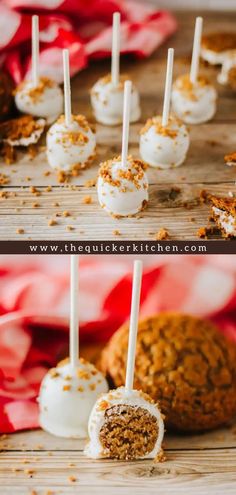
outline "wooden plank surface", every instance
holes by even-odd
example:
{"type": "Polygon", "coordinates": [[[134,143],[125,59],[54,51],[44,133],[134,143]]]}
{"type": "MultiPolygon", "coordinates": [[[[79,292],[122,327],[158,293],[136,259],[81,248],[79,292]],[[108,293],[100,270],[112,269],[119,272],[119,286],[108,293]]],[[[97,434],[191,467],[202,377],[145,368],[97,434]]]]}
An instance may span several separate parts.
{"type": "Polygon", "coordinates": [[[37,495],[77,494],[109,493],[113,495],[120,494],[127,495],[134,490],[138,494],[172,494],[183,495],[187,493],[205,495],[210,494],[218,495],[222,493],[235,494],[236,480],[236,426],[232,426],[200,435],[179,435],[167,434],[165,440],[165,452],[168,460],[164,463],[156,464],[151,461],[127,462],[118,462],[110,460],[102,461],[91,461],[83,455],[84,442],[70,439],[66,440],[55,437],[41,431],[37,431],[10,435],[0,441],[0,495],[31,494],[35,491],[37,495]],[[76,481],[71,481],[71,475],[76,481]]]}
{"type": "MultiPolygon", "coordinates": [[[[96,178],[99,162],[120,152],[121,134],[121,126],[112,128],[96,125],[98,146],[96,159],[93,165],[65,185],[58,184],[56,174],[49,169],[45,156],[44,141],[38,155],[32,160],[25,154],[18,155],[17,163],[9,166],[1,163],[0,172],[8,176],[10,182],[0,190],[5,192],[0,201],[0,239],[5,240],[23,239],[72,240],[114,240],[116,231],[120,231],[119,239],[142,240],[154,239],[157,232],[163,227],[169,231],[171,240],[180,239],[189,240],[196,239],[199,227],[206,226],[208,219],[208,208],[198,203],[199,190],[204,189],[227,195],[229,191],[236,192],[235,186],[236,174],[235,168],[224,166],[223,155],[236,149],[236,97],[232,92],[218,84],[219,97],[217,113],[212,122],[202,125],[191,127],[191,143],[188,156],[184,165],[176,169],[165,171],[148,168],[148,174],[150,185],[150,202],[147,209],[140,215],[131,219],[114,220],[99,207],[95,187],[87,188],[87,181],[96,178]],[[39,188],[40,196],[36,196],[29,191],[30,185],[39,188]],[[173,199],[172,186],[179,186],[180,193],[173,199]],[[92,198],[92,204],[83,204],[83,198],[88,195],[92,198]],[[71,215],[67,217],[61,216],[66,209],[71,215]],[[52,218],[56,223],[51,227],[47,226],[52,218]],[[48,185],[53,189],[49,192],[45,190],[48,185]]],[[[148,116],[161,112],[167,47],[171,45],[175,47],[175,76],[186,71],[190,59],[194,19],[195,13],[182,12],[178,14],[179,30],[170,40],[148,59],[136,61],[130,57],[122,61],[122,70],[129,73],[141,93],[142,107],[142,117],[140,122],[131,126],[130,139],[130,152],[138,158],[139,131],[148,116]]],[[[88,91],[97,78],[109,71],[109,61],[102,61],[79,73],[72,81],[73,110],[84,114],[94,123],[89,101],[88,91]]],[[[204,32],[220,29],[234,29],[236,13],[204,13],[204,32]]],[[[215,82],[217,69],[202,65],[202,72],[215,82]]]]}

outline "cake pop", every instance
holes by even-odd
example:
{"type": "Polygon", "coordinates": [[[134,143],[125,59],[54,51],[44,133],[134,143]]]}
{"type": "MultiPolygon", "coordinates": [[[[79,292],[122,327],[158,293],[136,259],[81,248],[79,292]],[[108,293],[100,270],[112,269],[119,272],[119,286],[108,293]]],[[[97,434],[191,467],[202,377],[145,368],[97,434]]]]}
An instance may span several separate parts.
{"type": "Polygon", "coordinates": [[[196,20],[191,69],[190,73],[178,77],[173,86],[172,97],[172,107],[173,111],[180,119],[189,124],[197,124],[209,121],[214,116],[216,109],[216,104],[217,94],[215,89],[206,78],[198,75],[199,69],[199,62],[202,26],[203,19],[199,16],[196,20]]]}
{"type": "MultiPolygon", "coordinates": [[[[128,77],[124,75],[120,77],[119,70],[120,46],[120,13],[116,12],[113,16],[112,47],[111,69],[111,73],[99,79],[95,84],[91,90],[91,104],[97,121],[106,125],[117,125],[122,123],[122,113],[124,89],[124,84],[128,77]]],[[[133,84],[132,90],[130,108],[130,121],[135,122],[139,120],[141,113],[138,91],[133,84]]]]}
{"type": "Polygon", "coordinates": [[[97,185],[98,199],[100,204],[107,212],[116,216],[126,216],[133,215],[142,210],[147,203],[148,199],[148,181],[144,170],[146,166],[139,160],[135,160],[132,156],[128,156],[129,121],[130,109],[131,83],[130,80],[125,82],[124,97],[123,130],[122,143],[122,156],[116,157],[101,164],[100,166],[97,185]]]}
{"type": "Polygon", "coordinates": [[[145,162],[154,167],[165,169],[179,166],[184,162],[189,146],[189,134],[185,125],[175,117],[170,115],[170,105],[172,81],[174,51],[171,47],[168,51],[166,78],[163,111],[162,116],[155,116],[147,120],[146,124],[141,131],[140,140],[140,155],[145,162]]]}
{"type": "Polygon", "coordinates": [[[70,322],[70,358],[58,363],[56,367],[49,370],[42,382],[38,399],[40,411],[39,421],[42,428],[47,431],[57,436],[64,437],[85,438],[87,435],[87,428],[89,415],[94,404],[100,393],[105,393],[108,389],[107,382],[103,376],[93,365],[78,357],[79,342],[78,341],[78,255],[71,255],[71,299],[70,322]]]}
{"type": "Polygon", "coordinates": [[[136,344],[139,308],[142,268],[142,261],[135,261],[134,269],[129,338],[125,387],[120,387],[100,396],[93,408],[89,420],[89,442],[85,448],[85,453],[87,456],[95,459],[100,458],[113,458],[121,460],[132,460],[146,458],[158,458],[161,454],[161,447],[164,434],[164,425],[161,413],[157,405],[148,395],[133,389],[136,344]]]}
{"type": "Polygon", "coordinates": [[[32,75],[31,79],[27,79],[18,86],[15,91],[15,103],[17,108],[20,112],[39,117],[45,118],[48,124],[52,123],[62,112],[63,104],[63,94],[61,89],[55,81],[46,77],[39,77],[39,35],[38,16],[34,15],[32,18],[32,75]]]}
{"type": "Polygon", "coordinates": [[[49,164],[52,168],[66,172],[69,172],[76,168],[84,168],[93,158],[95,154],[96,142],[95,136],[90,127],[86,119],[83,115],[72,115],[71,110],[70,71],[69,68],[69,52],[65,49],[63,53],[64,83],[64,91],[65,115],[61,115],[59,119],[49,128],[47,135],[47,156],[49,164]]]}
{"type": "Polygon", "coordinates": [[[236,49],[229,52],[227,56],[226,55],[222,64],[221,72],[218,75],[217,79],[220,84],[225,85],[229,85],[232,89],[236,90],[236,49]]]}

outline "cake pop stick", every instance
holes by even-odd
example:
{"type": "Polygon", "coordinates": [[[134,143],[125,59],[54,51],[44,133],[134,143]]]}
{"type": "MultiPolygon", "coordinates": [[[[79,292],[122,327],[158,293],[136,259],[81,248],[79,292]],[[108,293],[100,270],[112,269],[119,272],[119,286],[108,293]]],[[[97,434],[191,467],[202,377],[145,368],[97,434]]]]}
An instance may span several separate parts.
{"type": "Polygon", "coordinates": [[[203,22],[203,18],[201,17],[197,17],[196,20],[195,25],[195,29],[193,47],[191,66],[190,73],[190,80],[192,84],[195,84],[197,80],[199,67],[199,63],[201,44],[202,30],[203,22]]]}
{"type": "Polygon", "coordinates": [[[79,258],[78,255],[71,255],[70,262],[70,308],[70,360],[71,365],[75,368],[78,364],[79,348],[79,320],[78,305],[79,283],[79,270],[78,266],[79,262],[79,258]]]}
{"type": "Polygon", "coordinates": [[[141,286],[142,274],[142,261],[136,260],[134,263],[133,280],[132,291],[131,310],[130,321],[129,336],[128,351],[126,371],[126,375],[125,388],[127,393],[131,392],[133,388],[134,373],[135,361],[136,345],[138,324],[139,313],[140,299],[141,286]]]}
{"type": "Polygon", "coordinates": [[[170,109],[171,94],[172,88],[173,63],[174,57],[174,49],[169,47],[168,51],[167,66],[166,73],[165,90],[163,107],[162,122],[162,126],[165,127],[168,125],[170,109]]]}
{"type": "Polygon", "coordinates": [[[32,16],[32,77],[33,87],[37,87],[39,83],[39,19],[37,15],[32,16]]]}
{"type": "Polygon", "coordinates": [[[70,126],[71,122],[71,97],[70,76],[69,57],[69,53],[68,49],[64,49],[63,52],[63,63],[64,83],[64,98],[65,118],[66,126],[70,126]]]}
{"type": "Polygon", "coordinates": [[[111,69],[111,73],[112,85],[117,86],[119,82],[119,76],[120,54],[120,14],[121,13],[117,12],[113,14],[113,19],[112,40],[112,50],[111,69]]]}
{"type": "Polygon", "coordinates": [[[130,113],[130,109],[131,91],[132,85],[131,81],[126,81],[124,87],[124,95],[123,116],[123,122],[122,143],[122,151],[121,162],[123,167],[125,167],[127,163],[128,150],[129,134],[130,113]]]}

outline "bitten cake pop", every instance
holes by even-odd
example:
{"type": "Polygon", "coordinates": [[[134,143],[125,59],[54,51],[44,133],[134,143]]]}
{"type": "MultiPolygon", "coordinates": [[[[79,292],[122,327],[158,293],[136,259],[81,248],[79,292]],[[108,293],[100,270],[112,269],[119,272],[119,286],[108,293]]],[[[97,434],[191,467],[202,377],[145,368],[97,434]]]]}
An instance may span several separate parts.
{"type": "Polygon", "coordinates": [[[32,77],[22,82],[15,90],[15,100],[16,106],[20,112],[32,115],[38,117],[42,117],[46,119],[48,124],[54,121],[62,113],[63,105],[63,94],[61,89],[55,81],[46,77],[39,77],[39,35],[38,16],[32,16],[32,77]]]}
{"type": "Polygon", "coordinates": [[[95,135],[92,131],[86,119],[83,115],[73,115],[71,112],[71,98],[70,81],[69,58],[69,52],[65,49],[63,52],[64,86],[65,115],[61,115],[59,119],[49,128],[47,135],[47,156],[49,164],[52,168],[66,172],[69,172],[75,169],[83,168],[94,158],[96,145],[95,135]]]}
{"type": "Polygon", "coordinates": [[[94,404],[99,395],[108,390],[107,382],[103,376],[93,365],[78,357],[79,342],[78,341],[78,255],[71,255],[71,294],[70,327],[70,358],[61,362],[54,368],[49,370],[42,382],[39,397],[39,402],[40,414],[39,419],[41,427],[48,432],[61,437],[66,437],[85,438],[87,435],[87,428],[89,415],[94,404]]]}
{"type": "MultiPolygon", "coordinates": [[[[117,12],[113,14],[112,50],[111,67],[111,73],[99,79],[95,84],[91,90],[91,104],[97,121],[106,125],[117,125],[122,123],[122,114],[124,91],[124,84],[128,77],[124,75],[122,77],[119,73],[120,43],[120,13],[117,12]]],[[[139,119],[141,114],[139,96],[138,91],[133,84],[132,89],[130,109],[130,121],[135,122],[139,119]]]]}
{"type": "Polygon", "coordinates": [[[205,77],[198,75],[199,67],[200,46],[201,42],[202,24],[203,20],[200,16],[196,20],[192,59],[190,74],[186,74],[178,77],[173,86],[172,97],[172,109],[177,116],[186,123],[191,124],[197,124],[209,121],[214,116],[216,109],[217,94],[215,89],[205,77]]]}
{"type": "Polygon", "coordinates": [[[115,216],[126,216],[133,215],[142,210],[147,203],[148,199],[148,181],[144,170],[145,166],[140,160],[135,160],[132,156],[128,156],[129,121],[130,109],[131,83],[130,80],[125,82],[124,97],[123,128],[122,145],[122,156],[116,157],[101,164],[100,166],[97,185],[98,199],[101,206],[109,213],[115,216]]]}
{"type": "Polygon", "coordinates": [[[100,458],[113,458],[121,460],[132,460],[144,458],[154,458],[158,459],[162,452],[161,448],[164,432],[164,425],[161,413],[158,407],[150,397],[142,392],[133,389],[133,382],[139,307],[142,267],[141,261],[136,261],[134,267],[130,325],[127,364],[125,387],[120,387],[100,396],[94,406],[89,419],[89,442],[85,449],[85,453],[87,456],[95,459],[100,458]]]}
{"type": "Polygon", "coordinates": [[[184,162],[189,146],[189,134],[185,125],[175,117],[170,115],[170,105],[172,81],[174,51],[171,47],[168,51],[168,55],[166,77],[163,111],[162,116],[155,116],[147,120],[146,124],[142,129],[140,135],[140,152],[141,158],[151,166],[165,169],[179,166],[184,162]]]}
{"type": "Polygon", "coordinates": [[[236,49],[229,52],[229,53],[224,59],[222,66],[221,71],[218,75],[217,79],[220,84],[227,85],[231,87],[235,92],[236,88],[236,49]]]}

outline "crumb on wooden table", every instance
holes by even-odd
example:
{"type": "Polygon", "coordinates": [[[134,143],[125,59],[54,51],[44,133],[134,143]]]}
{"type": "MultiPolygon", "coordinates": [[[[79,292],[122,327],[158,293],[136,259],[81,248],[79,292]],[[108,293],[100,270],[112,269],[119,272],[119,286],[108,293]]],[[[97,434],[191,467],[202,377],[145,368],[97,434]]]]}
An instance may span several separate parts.
{"type": "Polygon", "coordinates": [[[52,219],[51,218],[48,222],[48,226],[51,226],[49,227],[57,225],[58,223],[56,220],[52,219]]]}
{"type": "Polygon", "coordinates": [[[157,240],[166,240],[170,238],[168,230],[164,228],[162,228],[155,234],[154,239],[157,240]]]}
{"type": "Polygon", "coordinates": [[[77,481],[77,478],[74,476],[72,475],[68,477],[69,482],[73,482],[72,483],[77,481]]]}
{"type": "Polygon", "coordinates": [[[8,176],[5,174],[0,173],[0,186],[2,186],[6,185],[10,183],[10,179],[9,176],[8,176]]]}
{"type": "Polygon", "coordinates": [[[112,234],[115,236],[120,236],[121,235],[120,231],[115,229],[116,230],[113,230],[112,234]]]}
{"type": "Polygon", "coordinates": [[[92,202],[92,197],[89,195],[87,195],[83,197],[82,202],[84,204],[91,204],[92,202]]]}
{"type": "Polygon", "coordinates": [[[97,182],[97,178],[92,178],[94,179],[90,179],[86,181],[85,180],[84,186],[88,188],[91,188],[95,186],[97,182]]]}
{"type": "Polygon", "coordinates": [[[72,226],[70,225],[69,225],[67,226],[66,227],[67,232],[68,231],[72,231],[76,229],[72,226]]]}
{"type": "Polygon", "coordinates": [[[67,217],[71,216],[70,212],[66,210],[64,211],[63,211],[62,215],[63,217],[67,217]]]}
{"type": "Polygon", "coordinates": [[[197,237],[206,239],[207,237],[207,228],[205,227],[200,227],[197,232],[197,237]]]}
{"type": "Polygon", "coordinates": [[[18,228],[16,231],[17,234],[24,234],[25,232],[26,231],[22,228],[18,228]]]}
{"type": "Polygon", "coordinates": [[[41,192],[34,186],[30,186],[29,191],[36,196],[40,196],[41,194],[41,192]]]}

